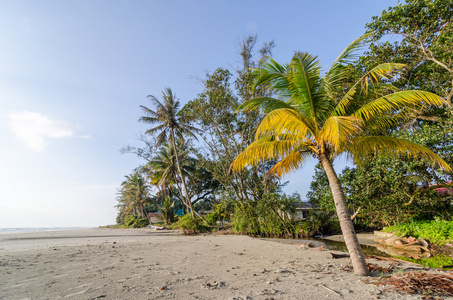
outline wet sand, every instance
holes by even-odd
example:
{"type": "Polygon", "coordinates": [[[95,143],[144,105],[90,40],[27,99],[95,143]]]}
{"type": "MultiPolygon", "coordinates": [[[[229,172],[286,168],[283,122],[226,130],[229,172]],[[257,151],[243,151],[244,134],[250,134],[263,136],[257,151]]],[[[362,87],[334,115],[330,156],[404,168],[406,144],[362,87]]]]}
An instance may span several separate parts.
{"type": "MultiPolygon", "coordinates": [[[[329,252],[274,241],[235,235],[216,235],[182,236],[176,231],[152,231],[144,229],[85,229],[77,230],[5,234],[0,234],[0,299],[231,299],[421,299],[421,296],[401,294],[370,284],[378,277],[360,277],[347,270],[350,265],[349,259],[332,259],[329,252]]],[[[388,267],[388,262],[369,260],[374,264],[384,267],[388,267]]],[[[413,266],[409,264],[402,264],[398,268],[402,270],[413,266]]]]}

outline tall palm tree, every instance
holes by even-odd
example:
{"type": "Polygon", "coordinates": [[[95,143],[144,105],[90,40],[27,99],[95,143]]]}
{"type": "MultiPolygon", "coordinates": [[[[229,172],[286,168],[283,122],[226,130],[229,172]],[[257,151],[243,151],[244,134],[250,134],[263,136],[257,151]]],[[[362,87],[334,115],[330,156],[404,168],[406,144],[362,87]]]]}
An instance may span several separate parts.
{"type": "Polygon", "coordinates": [[[300,52],[296,53],[289,64],[281,65],[270,58],[258,72],[255,86],[266,84],[272,88],[279,99],[268,97],[254,98],[244,103],[240,109],[261,109],[268,113],[256,130],[255,141],[236,158],[231,167],[234,171],[242,169],[247,165],[255,165],[265,161],[278,161],[268,172],[282,176],[293,170],[300,168],[309,158],[316,158],[326,173],[332,193],[340,225],[355,273],[363,275],[369,274],[351,219],[342,187],[332,164],[333,159],[344,152],[358,164],[370,153],[385,153],[389,155],[414,157],[419,156],[426,157],[433,163],[446,170],[451,171],[450,167],[438,156],[430,150],[411,142],[382,134],[413,111],[428,105],[439,106],[448,105],[443,99],[431,93],[420,91],[396,91],[390,86],[383,84],[380,79],[395,76],[405,65],[388,63],[377,66],[363,76],[349,88],[345,88],[349,73],[346,66],[352,61],[354,52],[362,45],[365,36],[356,40],[343,51],[325,75],[321,75],[320,65],[316,57],[300,52]]]}
{"type": "MultiPolygon", "coordinates": [[[[182,183],[178,178],[178,167],[176,161],[176,149],[170,144],[164,144],[156,153],[156,155],[147,163],[146,168],[149,172],[149,176],[152,184],[157,186],[162,192],[163,199],[167,198],[166,192],[167,188],[170,188],[176,184],[179,193],[183,198],[182,183]]],[[[186,179],[190,179],[195,169],[195,159],[189,156],[189,151],[187,145],[180,142],[177,145],[180,152],[178,152],[179,158],[180,169],[182,173],[182,178],[186,179]]]]}
{"type": "Polygon", "coordinates": [[[190,119],[179,110],[180,103],[170,88],[166,88],[162,93],[163,97],[163,102],[161,102],[155,97],[151,95],[148,96],[156,109],[155,111],[144,106],[140,106],[143,110],[145,115],[140,118],[139,121],[153,125],[156,124],[158,125],[146,131],[146,134],[152,135],[157,133],[157,147],[163,143],[169,141],[175,150],[175,156],[178,174],[183,185],[185,195],[183,196],[185,200],[185,204],[193,216],[193,211],[184,176],[181,168],[179,155],[176,140],[177,138],[182,139],[187,136],[192,137],[196,139],[195,133],[198,132],[198,128],[193,127],[189,124],[190,119]]]}

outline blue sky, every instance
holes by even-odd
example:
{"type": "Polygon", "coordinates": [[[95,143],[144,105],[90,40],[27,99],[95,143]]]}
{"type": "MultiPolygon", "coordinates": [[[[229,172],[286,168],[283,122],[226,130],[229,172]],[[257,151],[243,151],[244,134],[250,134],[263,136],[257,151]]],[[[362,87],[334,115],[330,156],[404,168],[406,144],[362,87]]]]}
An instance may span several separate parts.
{"type": "MultiPolygon", "coordinates": [[[[0,2],[0,35],[2,39],[0,56],[0,227],[77,226],[95,226],[115,223],[116,188],[140,161],[132,155],[121,155],[119,149],[128,145],[140,146],[137,137],[146,130],[146,125],[136,122],[141,115],[139,105],[148,105],[147,94],[159,96],[165,87],[171,87],[183,104],[192,99],[203,89],[196,78],[219,67],[232,68],[239,66],[238,44],[240,40],[250,34],[258,34],[258,44],[274,40],[276,44],[272,55],[279,62],[288,62],[295,51],[306,51],[319,56],[323,65],[328,67],[342,50],[354,39],[364,33],[365,24],[388,7],[396,5],[396,1],[253,1],[205,1],[117,1],[113,0],[81,1],[15,0],[0,2]]],[[[313,173],[314,163],[289,177],[290,183],[285,190],[290,193],[297,191],[305,198],[313,173]]]]}

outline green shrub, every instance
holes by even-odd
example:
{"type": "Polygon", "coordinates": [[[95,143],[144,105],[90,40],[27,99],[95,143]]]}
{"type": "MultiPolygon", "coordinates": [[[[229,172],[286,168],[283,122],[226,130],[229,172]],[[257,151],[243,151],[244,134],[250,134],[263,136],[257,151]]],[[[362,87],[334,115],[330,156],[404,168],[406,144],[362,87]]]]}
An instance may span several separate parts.
{"type": "Polygon", "coordinates": [[[212,226],[216,226],[216,222],[219,220],[219,217],[217,213],[211,213],[206,215],[205,219],[208,225],[212,226]]]}
{"type": "Polygon", "coordinates": [[[421,221],[406,223],[401,224],[393,226],[385,227],[383,231],[389,232],[393,232],[399,236],[405,235],[414,237],[419,238],[427,239],[436,244],[445,244],[449,240],[453,240],[453,221],[448,221],[436,219],[431,221],[421,221]]]}
{"type": "Polygon", "coordinates": [[[333,218],[334,214],[333,212],[326,212],[322,211],[316,212],[312,211],[309,218],[306,222],[305,228],[308,230],[307,236],[322,235],[328,235],[337,234],[341,232],[340,226],[337,218],[333,218]]]}
{"type": "Polygon", "coordinates": [[[140,218],[142,219],[138,219],[133,223],[132,227],[135,228],[140,228],[147,227],[149,224],[149,220],[146,218],[140,218]]]}
{"type": "Polygon", "coordinates": [[[296,237],[297,233],[295,231],[295,223],[292,219],[292,215],[295,213],[294,200],[278,194],[270,194],[259,201],[236,202],[235,204],[233,218],[233,230],[240,233],[256,236],[271,237],[296,237]]]}
{"type": "Polygon", "coordinates": [[[204,225],[204,223],[202,219],[198,217],[193,217],[189,214],[187,214],[182,217],[179,218],[178,222],[174,223],[173,227],[175,228],[179,228],[183,234],[187,235],[191,234],[195,234],[209,231],[210,229],[208,226],[204,225]]]}
{"type": "Polygon", "coordinates": [[[127,216],[124,220],[124,224],[126,228],[132,227],[135,222],[137,218],[137,216],[135,215],[131,215],[127,216]]]}

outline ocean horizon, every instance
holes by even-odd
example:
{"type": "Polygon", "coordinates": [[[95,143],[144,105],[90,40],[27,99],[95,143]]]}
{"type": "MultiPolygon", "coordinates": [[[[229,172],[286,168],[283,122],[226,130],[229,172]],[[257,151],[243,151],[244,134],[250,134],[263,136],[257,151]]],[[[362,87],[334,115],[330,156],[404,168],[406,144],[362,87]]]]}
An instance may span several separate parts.
{"type": "Polygon", "coordinates": [[[89,227],[32,227],[12,228],[0,228],[0,234],[5,233],[19,233],[25,232],[46,231],[50,231],[71,230],[84,229],[97,228],[92,226],[87,226],[89,227]]]}

